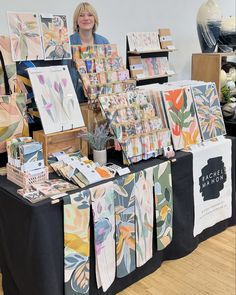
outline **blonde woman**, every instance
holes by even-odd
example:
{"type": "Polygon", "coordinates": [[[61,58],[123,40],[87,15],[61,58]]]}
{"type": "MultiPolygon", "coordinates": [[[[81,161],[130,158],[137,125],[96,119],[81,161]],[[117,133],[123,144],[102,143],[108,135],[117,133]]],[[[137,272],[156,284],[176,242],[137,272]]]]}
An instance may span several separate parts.
{"type": "Polygon", "coordinates": [[[83,45],[104,44],[109,44],[109,41],[104,37],[95,33],[99,23],[98,16],[96,11],[92,5],[86,2],[81,2],[77,7],[74,13],[73,20],[73,26],[74,34],[70,36],[70,40],[72,45],[83,44],[83,45]]]}
{"type": "MultiPolygon", "coordinates": [[[[77,7],[74,13],[73,20],[73,26],[74,34],[71,35],[70,38],[71,45],[83,45],[104,44],[109,44],[109,41],[104,37],[95,33],[99,23],[98,16],[96,11],[92,5],[86,2],[81,2],[77,7]]],[[[69,69],[75,89],[79,102],[86,102],[87,98],[85,97],[81,83],[79,81],[79,75],[74,64],[69,62],[68,65],[69,69]]]]}

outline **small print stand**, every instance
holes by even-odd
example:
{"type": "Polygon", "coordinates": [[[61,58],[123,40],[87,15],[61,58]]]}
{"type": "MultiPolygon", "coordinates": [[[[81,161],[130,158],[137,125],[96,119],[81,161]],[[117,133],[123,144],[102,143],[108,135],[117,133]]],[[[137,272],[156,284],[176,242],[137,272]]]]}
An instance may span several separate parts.
{"type": "Polygon", "coordinates": [[[37,141],[41,142],[43,146],[43,152],[45,161],[45,165],[49,166],[48,161],[48,156],[53,153],[63,151],[67,153],[75,152],[79,150],[81,151],[81,152],[84,156],[88,156],[88,143],[79,136],[87,132],[87,128],[85,127],[79,127],[81,128],[77,128],[58,132],[49,134],[45,134],[43,130],[33,132],[33,138],[37,141]]]}

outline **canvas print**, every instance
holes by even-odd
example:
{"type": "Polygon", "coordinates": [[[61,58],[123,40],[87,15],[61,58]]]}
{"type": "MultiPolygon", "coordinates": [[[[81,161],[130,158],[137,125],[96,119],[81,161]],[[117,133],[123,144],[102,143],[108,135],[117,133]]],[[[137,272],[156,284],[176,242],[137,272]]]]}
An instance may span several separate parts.
{"type": "Polygon", "coordinates": [[[44,57],[42,48],[42,44],[38,19],[37,13],[21,12],[7,12],[10,37],[11,43],[12,59],[15,61],[32,60],[43,59],[44,57]]]}
{"type": "Polygon", "coordinates": [[[45,134],[61,131],[84,126],[84,123],[80,108],[74,88],[71,79],[67,66],[54,66],[50,67],[37,67],[28,69],[29,74],[34,93],[36,103],[39,110],[42,123],[45,134]]]}
{"type": "MultiPolygon", "coordinates": [[[[13,62],[11,54],[11,48],[10,39],[8,36],[4,36],[0,35],[0,52],[1,50],[3,56],[9,82],[12,93],[17,91],[17,81],[16,70],[16,66],[15,62],[13,62]]],[[[2,67],[1,62],[0,65],[0,95],[2,94],[6,94],[5,91],[4,83],[4,79],[2,67]]]]}
{"type": "Polygon", "coordinates": [[[175,150],[177,150],[188,147],[189,145],[199,143],[201,140],[200,131],[199,129],[196,115],[193,101],[190,87],[180,88],[171,90],[163,91],[163,98],[167,115],[168,120],[172,136],[173,143],[175,150]]]}
{"type": "Polygon", "coordinates": [[[71,52],[69,34],[68,28],[67,19],[66,15],[48,15],[40,14],[40,20],[43,42],[43,47],[45,58],[45,60],[64,59],[71,59],[71,52]]]}
{"type": "Polygon", "coordinates": [[[219,98],[217,92],[215,83],[205,83],[205,84],[194,86],[192,86],[192,91],[198,117],[200,127],[203,140],[208,140],[215,137],[226,134],[226,131],[222,114],[219,98]]]}

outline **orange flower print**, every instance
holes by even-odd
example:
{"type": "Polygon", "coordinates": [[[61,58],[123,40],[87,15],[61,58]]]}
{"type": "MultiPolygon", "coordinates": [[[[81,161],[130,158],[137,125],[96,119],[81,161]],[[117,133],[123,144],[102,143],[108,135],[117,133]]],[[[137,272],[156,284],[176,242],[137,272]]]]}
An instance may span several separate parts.
{"type": "Polygon", "coordinates": [[[173,105],[176,110],[179,111],[183,105],[184,101],[183,96],[183,90],[181,89],[177,89],[175,90],[170,91],[169,90],[168,95],[166,100],[169,102],[172,102],[173,105]]]}
{"type": "Polygon", "coordinates": [[[180,134],[180,126],[176,124],[173,124],[172,131],[175,136],[179,136],[180,134]]]}

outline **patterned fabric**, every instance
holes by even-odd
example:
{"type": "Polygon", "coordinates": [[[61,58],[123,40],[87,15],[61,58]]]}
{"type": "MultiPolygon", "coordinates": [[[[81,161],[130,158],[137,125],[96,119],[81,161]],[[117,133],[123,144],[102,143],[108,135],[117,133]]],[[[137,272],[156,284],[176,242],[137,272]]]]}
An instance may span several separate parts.
{"type": "Polygon", "coordinates": [[[136,257],[137,261],[136,263],[138,267],[142,266],[144,264],[152,257],[153,253],[152,254],[153,240],[153,167],[151,167],[146,169],[135,174],[135,201],[136,223],[136,257]]]}
{"type": "Polygon", "coordinates": [[[95,187],[90,190],[91,193],[94,222],[95,255],[96,263],[96,275],[98,289],[102,286],[104,292],[108,289],[113,282],[115,278],[116,263],[115,250],[115,222],[114,201],[114,197],[113,182],[109,182],[95,187]]]}
{"type": "Polygon", "coordinates": [[[157,242],[157,250],[163,250],[171,242],[172,238],[172,229],[173,209],[172,186],[171,169],[171,165],[169,161],[160,164],[153,169],[154,181],[155,204],[156,220],[157,242]]]}
{"type": "Polygon", "coordinates": [[[9,95],[0,95],[0,153],[6,152],[6,140],[8,140],[15,136],[22,136],[20,135],[28,136],[28,124],[26,116],[26,98],[25,94],[17,94],[16,93],[9,95]]]}
{"type": "Polygon", "coordinates": [[[135,199],[135,174],[130,174],[114,181],[115,200],[116,232],[116,242],[117,276],[119,278],[123,277],[135,270],[135,207],[134,203],[135,199]]]}
{"type": "Polygon", "coordinates": [[[89,261],[90,243],[89,234],[90,212],[90,191],[88,190],[81,191],[83,192],[76,193],[64,198],[64,249],[65,287],[65,295],[82,294],[89,294],[89,261]]]}
{"type": "MultiPolygon", "coordinates": [[[[7,76],[9,80],[10,87],[12,92],[18,91],[18,89],[16,89],[17,83],[16,70],[16,66],[15,62],[12,61],[11,50],[10,38],[8,36],[4,36],[0,35],[0,50],[2,53],[4,60],[6,68],[7,76]]],[[[2,94],[6,94],[5,91],[4,82],[4,78],[3,71],[1,63],[0,64],[0,95],[2,94]]]]}

